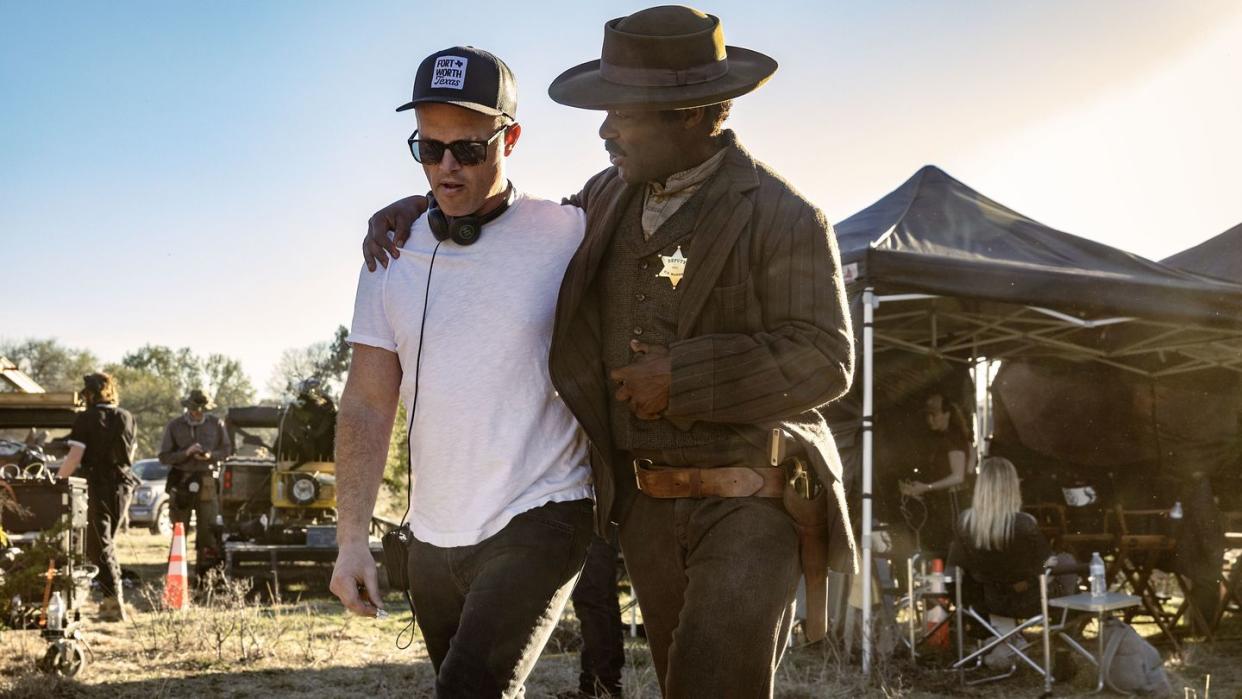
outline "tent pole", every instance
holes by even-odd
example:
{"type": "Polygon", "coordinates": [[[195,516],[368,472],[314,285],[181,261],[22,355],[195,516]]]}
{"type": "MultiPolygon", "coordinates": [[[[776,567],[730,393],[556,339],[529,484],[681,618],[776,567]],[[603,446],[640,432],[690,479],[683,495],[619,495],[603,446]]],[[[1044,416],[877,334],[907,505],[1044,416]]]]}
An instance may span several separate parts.
{"type": "Polygon", "coordinates": [[[981,457],[990,454],[990,438],[993,430],[994,410],[994,403],[990,388],[990,383],[992,379],[993,360],[989,357],[985,357],[982,364],[984,377],[984,387],[983,398],[985,415],[981,430],[983,434],[978,438],[982,448],[981,457]]]}
{"type": "Polygon", "coordinates": [[[862,353],[863,379],[862,442],[862,507],[861,511],[862,529],[861,536],[862,558],[862,623],[861,654],[863,674],[869,678],[872,661],[872,535],[873,425],[873,387],[874,363],[873,341],[874,307],[878,304],[873,287],[866,287],[863,292],[863,349],[862,353]]]}
{"type": "MultiPolygon", "coordinates": [[[[972,370],[973,398],[975,402],[975,420],[976,424],[975,437],[975,460],[976,470],[983,457],[985,426],[988,414],[987,395],[987,375],[986,366],[981,365],[976,338],[972,343],[971,364],[972,370]]],[[[967,477],[974,476],[971,472],[967,477]]]]}

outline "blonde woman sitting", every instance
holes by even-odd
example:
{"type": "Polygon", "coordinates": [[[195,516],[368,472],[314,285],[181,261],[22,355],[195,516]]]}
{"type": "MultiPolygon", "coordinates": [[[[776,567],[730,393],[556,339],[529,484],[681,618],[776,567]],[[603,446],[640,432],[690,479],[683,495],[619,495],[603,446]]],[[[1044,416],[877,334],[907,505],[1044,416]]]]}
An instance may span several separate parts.
{"type": "MultiPolygon", "coordinates": [[[[983,460],[977,478],[970,508],[963,512],[949,551],[948,565],[964,569],[963,596],[977,611],[987,613],[994,627],[1002,633],[1014,629],[1016,618],[1027,618],[1040,613],[1039,577],[1047,566],[1062,571],[1075,569],[1074,558],[1069,553],[1053,554],[1034,517],[1022,511],[1020,484],[1015,467],[1006,458],[990,457],[983,460]]],[[[1070,572],[1050,578],[1048,594],[1050,598],[1076,592],[1078,574],[1070,572]]],[[[1010,663],[1011,650],[1003,644],[992,651],[985,660],[990,667],[1001,667],[1010,663]]]]}

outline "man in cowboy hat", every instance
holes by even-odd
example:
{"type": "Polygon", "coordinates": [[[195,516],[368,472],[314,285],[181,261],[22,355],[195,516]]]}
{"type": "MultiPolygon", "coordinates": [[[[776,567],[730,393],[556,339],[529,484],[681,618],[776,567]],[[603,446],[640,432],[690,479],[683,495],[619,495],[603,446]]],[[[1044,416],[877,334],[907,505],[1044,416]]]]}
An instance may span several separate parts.
{"type": "MultiPolygon", "coordinates": [[[[733,100],[769,80],[777,62],[754,51],[725,45],[719,19],[690,8],[664,5],[606,23],[601,59],[574,67],[555,79],[548,92],[560,104],[607,112],[599,131],[613,166],[591,178],[572,201],[588,213],[585,237],[562,282],[549,363],[552,381],[592,441],[598,529],[618,521],[622,548],[637,592],[660,686],[667,696],[768,696],[782,649],[800,569],[820,584],[829,563],[850,571],[856,562],[838,454],[819,408],[848,390],[853,368],[852,336],[835,238],[823,214],[721,128],[733,100]]],[[[369,260],[388,261],[423,202],[409,197],[374,215],[364,250],[369,260]]],[[[822,632],[823,606],[807,623],[822,632]]]]}
{"type": "Polygon", "coordinates": [[[160,461],[170,467],[166,489],[170,496],[170,517],[173,522],[189,523],[191,512],[195,512],[197,521],[196,546],[196,567],[199,574],[222,561],[221,527],[217,520],[220,513],[216,468],[232,449],[224,423],[219,417],[206,412],[216,405],[197,387],[181,402],[185,412],[168,423],[164,431],[159,456],[160,461]]]}

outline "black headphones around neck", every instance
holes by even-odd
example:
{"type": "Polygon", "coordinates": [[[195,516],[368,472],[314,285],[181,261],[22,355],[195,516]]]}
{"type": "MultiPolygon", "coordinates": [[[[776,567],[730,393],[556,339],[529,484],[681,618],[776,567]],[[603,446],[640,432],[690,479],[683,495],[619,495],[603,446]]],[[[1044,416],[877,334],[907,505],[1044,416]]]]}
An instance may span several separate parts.
{"type": "Polygon", "coordinates": [[[439,207],[433,195],[427,194],[429,207],[426,213],[429,226],[437,241],[451,240],[461,246],[471,245],[479,239],[483,226],[499,217],[508,209],[517,196],[511,183],[508,184],[504,199],[496,209],[483,216],[469,215],[454,217],[447,216],[439,207]]]}

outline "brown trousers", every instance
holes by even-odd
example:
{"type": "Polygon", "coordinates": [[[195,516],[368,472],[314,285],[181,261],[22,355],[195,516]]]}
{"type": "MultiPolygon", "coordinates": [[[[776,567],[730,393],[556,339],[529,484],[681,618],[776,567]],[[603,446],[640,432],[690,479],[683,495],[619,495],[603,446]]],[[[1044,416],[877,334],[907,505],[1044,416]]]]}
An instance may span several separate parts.
{"type": "Polygon", "coordinates": [[[792,604],[801,572],[797,537],[792,521],[775,498],[697,498],[655,499],[639,493],[620,528],[620,542],[639,602],[655,670],[664,696],[670,699],[772,697],[774,672],[780,660],[792,619],[792,604]]]}

